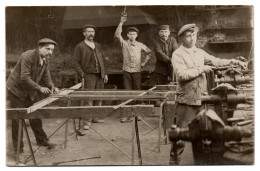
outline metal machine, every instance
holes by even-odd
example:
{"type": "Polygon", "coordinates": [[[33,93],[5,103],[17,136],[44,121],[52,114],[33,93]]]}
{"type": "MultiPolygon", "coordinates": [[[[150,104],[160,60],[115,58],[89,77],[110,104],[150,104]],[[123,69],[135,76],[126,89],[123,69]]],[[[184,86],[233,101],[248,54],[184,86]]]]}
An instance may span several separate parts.
{"type": "MultiPolygon", "coordinates": [[[[223,160],[223,155],[226,149],[225,142],[236,141],[241,141],[243,137],[251,137],[252,133],[248,130],[244,130],[237,126],[232,127],[226,126],[217,114],[213,110],[209,109],[205,109],[200,112],[193,121],[189,124],[187,128],[179,128],[175,125],[172,125],[171,129],[169,132],[169,139],[173,144],[176,147],[179,140],[183,140],[192,142],[193,153],[194,159],[196,165],[208,165],[223,164],[227,164],[225,160],[223,160]]],[[[175,148],[174,153],[175,164],[179,164],[178,155],[178,148],[175,148]]]]}

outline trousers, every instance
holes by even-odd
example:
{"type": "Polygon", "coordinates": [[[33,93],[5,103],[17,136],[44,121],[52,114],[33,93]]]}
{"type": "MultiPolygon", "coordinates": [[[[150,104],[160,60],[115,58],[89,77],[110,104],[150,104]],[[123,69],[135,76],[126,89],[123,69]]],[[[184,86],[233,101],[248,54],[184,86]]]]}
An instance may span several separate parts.
{"type": "MultiPolygon", "coordinates": [[[[176,109],[175,113],[176,119],[176,123],[177,127],[184,128],[188,127],[188,125],[196,116],[199,111],[202,110],[203,106],[204,105],[199,106],[182,104],[180,103],[176,103],[176,109]]],[[[185,142],[179,141],[176,147],[172,143],[170,154],[170,164],[174,157],[174,149],[177,148],[177,153],[180,154],[184,151],[185,146],[185,142]]],[[[198,147],[197,143],[195,146],[193,143],[193,154],[195,162],[197,157],[198,159],[200,156],[200,155],[196,150],[198,147]]]]}
{"type": "Polygon", "coordinates": [[[141,72],[131,73],[124,71],[124,88],[128,90],[141,90],[141,72]]]}
{"type": "MultiPolygon", "coordinates": [[[[30,125],[33,132],[35,136],[36,140],[36,142],[40,144],[45,141],[48,141],[47,135],[46,134],[42,127],[42,120],[40,119],[29,119],[30,125]]],[[[38,100],[34,101],[31,101],[30,97],[28,96],[25,101],[23,101],[16,96],[10,91],[8,91],[8,97],[10,101],[10,107],[13,108],[27,108],[33,105],[38,100]]],[[[20,119],[13,119],[12,122],[12,140],[15,151],[17,149],[18,139],[19,120],[20,119]]],[[[24,145],[23,141],[21,141],[20,148],[21,149],[23,149],[24,145]]],[[[22,139],[23,137],[23,129],[22,131],[22,139]]],[[[38,112],[40,111],[35,111],[38,112]]]]}
{"type": "MultiPolygon", "coordinates": [[[[104,83],[100,73],[85,73],[84,76],[84,88],[87,89],[91,90],[98,89],[104,89],[104,83]]],[[[102,101],[100,100],[92,101],[94,100],[87,100],[85,101],[87,106],[100,106],[102,105],[102,101]]]]}
{"type": "Polygon", "coordinates": [[[155,77],[156,85],[166,85],[170,83],[169,79],[167,78],[170,76],[163,75],[159,73],[155,72],[154,71],[155,76],[154,74],[155,77]]]}

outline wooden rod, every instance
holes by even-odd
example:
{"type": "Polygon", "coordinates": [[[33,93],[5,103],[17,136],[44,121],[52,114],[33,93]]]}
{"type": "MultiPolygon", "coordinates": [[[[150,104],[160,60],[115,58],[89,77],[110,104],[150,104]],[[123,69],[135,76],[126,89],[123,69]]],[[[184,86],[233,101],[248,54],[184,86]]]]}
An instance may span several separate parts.
{"type": "Polygon", "coordinates": [[[76,94],[78,95],[52,95],[51,98],[59,98],[61,100],[67,100],[67,98],[71,98],[73,100],[104,100],[108,101],[119,100],[124,100],[128,99],[137,100],[147,100],[151,101],[156,100],[162,100],[167,98],[163,96],[145,96],[127,95],[82,95],[76,94]]]}
{"type": "MultiPolygon", "coordinates": [[[[28,114],[33,112],[41,108],[42,107],[43,107],[59,99],[60,98],[55,98],[50,97],[46,98],[32,105],[31,107],[27,108],[27,112],[28,114]]],[[[75,90],[64,90],[62,91],[56,95],[66,95],[74,91],[75,90]]],[[[81,87],[81,83],[79,83],[74,86],[70,88],[72,88],[77,89],[81,87]]]]}
{"type": "Polygon", "coordinates": [[[34,112],[28,115],[27,112],[27,108],[19,108],[7,109],[6,112],[7,113],[6,118],[9,119],[34,119],[55,118],[68,118],[72,119],[81,118],[87,118],[96,117],[103,118],[111,116],[124,117],[132,116],[131,115],[131,108],[133,107],[137,113],[135,113],[139,116],[146,116],[150,115],[155,112],[153,111],[155,110],[153,105],[137,105],[133,106],[124,106],[119,110],[114,110],[113,106],[81,106],[59,107],[46,107],[39,109],[39,112],[34,112]]]}
{"type": "MultiPolygon", "coordinates": [[[[114,107],[115,110],[133,101],[133,99],[130,99],[114,107]]],[[[137,96],[142,96],[146,94],[150,91],[154,91],[152,90],[156,89],[156,85],[154,88],[153,86],[150,90],[149,88],[149,91],[145,92],[142,93],[137,96]]]]}

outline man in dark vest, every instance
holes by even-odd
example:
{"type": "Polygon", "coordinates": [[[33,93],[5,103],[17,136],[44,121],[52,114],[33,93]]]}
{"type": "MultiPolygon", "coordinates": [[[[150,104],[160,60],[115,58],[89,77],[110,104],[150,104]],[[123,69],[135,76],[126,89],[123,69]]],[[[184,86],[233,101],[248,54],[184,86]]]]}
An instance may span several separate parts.
{"type": "MultiPolygon", "coordinates": [[[[106,84],[108,80],[108,76],[107,76],[104,64],[104,57],[103,52],[100,45],[96,42],[94,42],[94,38],[96,30],[96,27],[88,24],[83,26],[83,35],[85,36],[85,40],[76,45],[74,53],[74,68],[80,77],[84,77],[84,88],[87,89],[104,89],[104,84],[106,84]]],[[[96,106],[100,106],[102,105],[102,101],[98,101],[86,100],[87,105],[92,106],[92,105],[96,106]]],[[[92,118],[91,122],[97,123],[105,122],[96,118],[92,118]]]]}
{"type": "MultiPolygon", "coordinates": [[[[48,58],[52,55],[54,48],[57,43],[50,39],[45,38],[40,40],[39,40],[37,49],[27,51],[22,54],[10,75],[7,81],[7,94],[10,101],[10,108],[27,108],[31,106],[38,101],[41,100],[40,97],[43,94],[47,94],[56,93],[60,91],[55,87],[53,83],[51,78],[48,58]]],[[[37,145],[41,146],[54,147],[56,144],[50,141],[47,136],[42,127],[42,119],[30,119],[29,121],[32,129],[34,133],[36,139],[37,145]]],[[[19,120],[15,118],[12,122],[12,137],[13,145],[16,152],[17,147],[18,137],[18,130],[19,120]]],[[[20,153],[22,153],[24,145],[21,141],[20,148],[20,153]]]]}
{"type": "Polygon", "coordinates": [[[155,81],[157,85],[162,85],[167,84],[173,80],[174,79],[172,63],[171,62],[172,53],[178,48],[178,46],[177,42],[174,37],[170,35],[170,29],[169,25],[160,25],[158,28],[158,33],[154,38],[152,42],[153,42],[154,51],[157,59],[156,61],[155,70],[155,81]]]}

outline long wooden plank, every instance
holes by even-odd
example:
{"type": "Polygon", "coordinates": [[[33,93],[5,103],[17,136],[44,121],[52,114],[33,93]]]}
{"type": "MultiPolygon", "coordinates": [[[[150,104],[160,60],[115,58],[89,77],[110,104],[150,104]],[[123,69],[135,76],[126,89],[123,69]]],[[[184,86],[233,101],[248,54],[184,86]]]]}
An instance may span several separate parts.
{"type": "MultiPolygon", "coordinates": [[[[60,98],[55,98],[49,97],[47,98],[46,98],[32,105],[31,107],[27,108],[27,114],[29,114],[41,108],[42,107],[43,107],[59,99],[60,98]]],[[[66,95],[76,90],[64,90],[59,93],[56,95],[66,95]]],[[[79,89],[81,87],[81,83],[79,83],[71,87],[73,89],[79,89]]]]}
{"type": "Polygon", "coordinates": [[[75,91],[69,94],[73,95],[77,94],[84,95],[138,95],[142,93],[149,92],[149,95],[163,95],[169,92],[170,91],[75,91]]]}
{"type": "Polygon", "coordinates": [[[112,116],[115,117],[127,117],[132,116],[133,112],[135,116],[147,116],[154,115],[154,106],[152,105],[137,105],[135,106],[124,106],[118,110],[114,110],[113,106],[82,106],[60,107],[45,107],[41,108],[36,111],[32,112],[29,116],[27,113],[27,108],[19,108],[7,109],[6,111],[7,115],[7,119],[38,119],[65,118],[69,118],[73,119],[78,118],[91,118],[93,117],[104,118],[112,116]]]}
{"type": "Polygon", "coordinates": [[[90,95],[84,94],[86,95],[82,95],[76,94],[78,95],[74,95],[68,94],[70,95],[63,95],[65,96],[59,95],[52,95],[51,97],[55,98],[59,98],[59,100],[65,100],[69,99],[74,100],[104,100],[108,101],[119,100],[126,100],[131,99],[136,100],[149,101],[153,101],[166,99],[166,97],[162,96],[149,96],[151,95],[145,96],[127,95],[90,95]]]}

